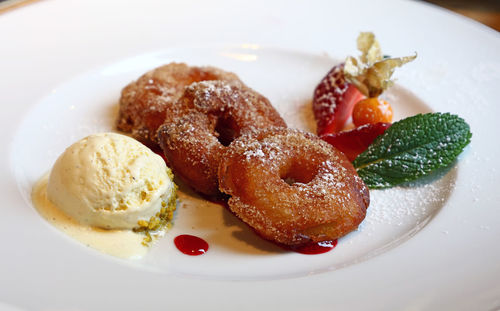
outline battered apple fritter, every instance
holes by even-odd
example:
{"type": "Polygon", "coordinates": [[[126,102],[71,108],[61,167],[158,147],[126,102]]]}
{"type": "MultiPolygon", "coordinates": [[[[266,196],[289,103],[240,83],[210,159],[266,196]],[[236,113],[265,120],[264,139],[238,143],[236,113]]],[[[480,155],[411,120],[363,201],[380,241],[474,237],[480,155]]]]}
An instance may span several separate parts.
{"type": "Polygon", "coordinates": [[[268,99],[255,91],[241,84],[233,84],[222,81],[204,81],[191,84],[185,90],[183,95],[176,104],[177,108],[167,115],[164,123],[158,131],[158,140],[171,167],[176,175],[180,177],[189,185],[197,191],[210,196],[219,196],[217,169],[223,153],[231,141],[248,131],[271,127],[287,127],[284,121],[270,103],[268,99]]]}
{"type": "Polygon", "coordinates": [[[117,128],[122,131],[131,133],[133,137],[150,146],[155,146],[158,144],[157,139],[157,130],[164,121],[167,113],[174,107],[176,102],[183,93],[186,86],[194,82],[210,80],[220,80],[237,84],[242,84],[237,75],[212,67],[191,67],[183,63],[170,63],[150,71],[141,76],[137,81],[132,82],[122,90],[119,106],[119,116],[117,122],[117,128]]]}
{"type": "Polygon", "coordinates": [[[232,142],[222,157],[218,173],[220,190],[230,196],[228,208],[265,239],[288,245],[297,245],[336,239],[356,229],[364,218],[369,204],[369,194],[368,189],[356,173],[352,165],[342,153],[316,136],[299,130],[283,128],[272,128],[241,136],[232,142]]]}

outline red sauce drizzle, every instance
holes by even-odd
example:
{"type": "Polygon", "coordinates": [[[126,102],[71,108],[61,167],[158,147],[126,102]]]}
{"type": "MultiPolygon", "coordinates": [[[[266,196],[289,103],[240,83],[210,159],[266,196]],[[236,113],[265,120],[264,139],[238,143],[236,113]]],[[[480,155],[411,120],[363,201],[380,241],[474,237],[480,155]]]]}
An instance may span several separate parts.
{"type": "Polygon", "coordinates": [[[312,243],[298,246],[289,246],[288,248],[289,250],[303,254],[312,255],[325,253],[333,249],[337,244],[337,239],[330,241],[324,241],[316,243],[312,243]]]}
{"type": "Polygon", "coordinates": [[[204,240],[198,237],[191,235],[183,234],[185,235],[180,235],[174,238],[174,243],[179,251],[187,255],[194,256],[201,255],[207,252],[209,247],[208,243],[204,240]]]}

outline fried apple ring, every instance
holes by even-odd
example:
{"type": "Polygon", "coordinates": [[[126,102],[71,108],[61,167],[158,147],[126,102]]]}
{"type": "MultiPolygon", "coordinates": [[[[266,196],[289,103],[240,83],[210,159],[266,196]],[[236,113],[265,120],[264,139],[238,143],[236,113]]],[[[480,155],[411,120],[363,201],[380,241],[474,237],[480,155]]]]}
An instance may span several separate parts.
{"type": "Polygon", "coordinates": [[[117,128],[122,131],[131,133],[133,137],[150,146],[157,146],[157,129],[164,122],[165,116],[168,111],[183,93],[186,86],[194,82],[209,80],[221,80],[236,83],[242,83],[235,74],[212,67],[191,67],[183,63],[170,63],[150,71],[141,76],[138,80],[131,83],[122,90],[119,105],[119,114],[117,122],[117,128]]]}
{"type": "Polygon", "coordinates": [[[286,127],[285,122],[265,97],[253,90],[241,84],[237,85],[221,81],[203,81],[187,86],[183,95],[176,104],[177,110],[167,115],[164,123],[158,131],[158,140],[173,171],[190,186],[197,191],[210,196],[215,196],[219,195],[217,172],[221,156],[231,141],[248,131],[275,126],[286,127]]]}
{"type": "Polygon", "coordinates": [[[369,191],[345,155],[316,136],[299,130],[282,128],[272,128],[239,137],[228,147],[219,165],[219,189],[230,196],[228,204],[231,211],[256,231],[263,238],[287,245],[297,245],[336,239],[356,229],[364,218],[369,204],[369,191]]]}

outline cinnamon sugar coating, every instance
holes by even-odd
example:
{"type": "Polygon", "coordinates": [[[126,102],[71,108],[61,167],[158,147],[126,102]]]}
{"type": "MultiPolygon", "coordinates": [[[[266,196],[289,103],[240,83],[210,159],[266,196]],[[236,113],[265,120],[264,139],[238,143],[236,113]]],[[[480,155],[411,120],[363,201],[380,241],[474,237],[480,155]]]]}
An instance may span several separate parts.
{"type": "Polygon", "coordinates": [[[165,122],[158,130],[158,140],[171,167],[177,175],[197,191],[207,195],[214,196],[219,195],[217,171],[221,157],[227,147],[232,140],[249,131],[275,126],[280,127],[286,127],[285,122],[265,97],[242,84],[229,83],[224,81],[204,81],[193,83],[186,87],[184,94],[177,102],[174,109],[166,115],[165,122]]]}
{"type": "Polygon", "coordinates": [[[220,190],[230,196],[229,207],[239,218],[256,230],[262,237],[282,244],[295,245],[336,239],[356,229],[364,218],[369,204],[369,193],[367,188],[345,155],[316,136],[299,130],[282,128],[271,128],[244,135],[233,141],[224,154],[221,160],[218,173],[220,190]]]}
{"type": "Polygon", "coordinates": [[[242,83],[235,74],[212,67],[191,67],[183,63],[171,63],[166,65],[159,67],[146,73],[137,80],[127,85],[122,91],[119,106],[119,114],[117,122],[117,128],[122,131],[131,133],[133,137],[146,144],[152,146],[157,145],[157,129],[164,122],[165,116],[179,98],[184,93],[184,88],[194,82],[209,80],[221,80],[237,84],[242,83]]]}

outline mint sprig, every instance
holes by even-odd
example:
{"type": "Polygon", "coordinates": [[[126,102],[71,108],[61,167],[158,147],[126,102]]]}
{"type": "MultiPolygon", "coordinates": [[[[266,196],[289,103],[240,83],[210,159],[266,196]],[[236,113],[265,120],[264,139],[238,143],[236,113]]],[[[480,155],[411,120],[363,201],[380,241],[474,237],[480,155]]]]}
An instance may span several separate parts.
{"type": "Polygon", "coordinates": [[[406,182],[412,181],[429,174],[436,169],[449,166],[462,151],[465,146],[470,142],[471,134],[469,125],[460,117],[447,113],[429,113],[413,116],[396,122],[370,145],[367,150],[358,156],[353,163],[359,175],[369,188],[375,189],[388,188],[406,182]]]}

